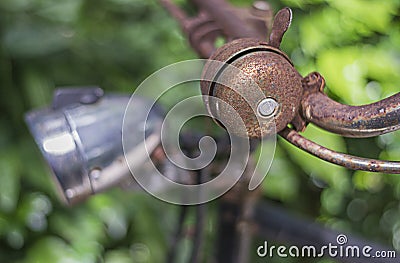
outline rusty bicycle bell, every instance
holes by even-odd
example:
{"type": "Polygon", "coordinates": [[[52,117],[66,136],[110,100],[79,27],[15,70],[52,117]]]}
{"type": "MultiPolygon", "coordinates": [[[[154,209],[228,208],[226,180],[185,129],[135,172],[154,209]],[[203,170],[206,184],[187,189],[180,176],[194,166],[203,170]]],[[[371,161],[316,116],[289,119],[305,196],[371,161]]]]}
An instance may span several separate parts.
{"type": "Polygon", "coordinates": [[[232,130],[242,137],[259,138],[280,132],[290,123],[299,119],[299,109],[303,92],[302,83],[302,77],[297,71],[286,54],[279,49],[281,41],[291,22],[292,14],[290,8],[284,8],[278,12],[275,17],[268,43],[252,38],[244,38],[235,40],[224,45],[216,50],[204,67],[201,85],[202,94],[215,97],[226,102],[216,107],[215,103],[205,99],[206,108],[217,123],[221,124],[217,119],[223,120],[225,125],[231,125],[232,130]],[[226,63],[239,69],[246,75],[248,80],[243,80],[243,77],[230,76],[228,83],[220,84],[218,80],[224,73],[225,67],[216,68],[213,64],[213,60],[226,63]],[[238,123],[227,108],[235,109],[246,126],[246,130],[234,128],[238,123]],[[262,92],[254,90],[254,85],[248,85],[254,81],[262,92]]]}

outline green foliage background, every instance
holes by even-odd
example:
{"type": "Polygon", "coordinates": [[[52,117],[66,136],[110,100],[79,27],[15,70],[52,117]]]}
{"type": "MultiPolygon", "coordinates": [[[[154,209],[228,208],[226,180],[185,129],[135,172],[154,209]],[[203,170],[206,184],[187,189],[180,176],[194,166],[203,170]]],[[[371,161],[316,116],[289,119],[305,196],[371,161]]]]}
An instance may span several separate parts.
{"type": "MultiPolygon", "coordinates": [[[[65,207],[57,200],[44,163],[23,121],[23,114],[30,109],[49,105],[54,87],[95,84],[100,86],[107,92],[130,92],[151,73],[170,63],[197,57],[188,46],[177,25],[162,9],[156,1],[134,0],[1,0],[0,5],[0,234],[0,262],[162,262],[173,225],[176,219],[177,207],[159,201],[145,194],[114,190],[94,197],[82,204],[72,208],[65,207]]],[[[312,71],[318,71],[326,78],[328,94],[339,101],[354,105],[372,102],[400,91],[400,0],[284,0],[270,1],[276,11],[283,6],[291,6],[294,12],[292,26],[284,38],[282,48],[291,58],[299,71],[304,75],[312,71]]],[[[400,251],[400,180],[398,176],[363,172],[355,172],[318,160],[280,140],[270,173],[263,184],[263,198],[276,200],[296,213],[312,218],[328,226],[386,244],[400,251]]],[[[400,160],[400,136],[398,132],[370,139],[346,139],[323,131],[310,125],[304,135],[332,149],[367,157],[400,160]]],[[[183,259],[190,244],[187,240],[180,248],[183,259]]],[[[208,221],[210,235],[214,233],[212,213],[208,221]]],[[[249,6],[251,1],[235,0],[235,4],[249,6]]]]}

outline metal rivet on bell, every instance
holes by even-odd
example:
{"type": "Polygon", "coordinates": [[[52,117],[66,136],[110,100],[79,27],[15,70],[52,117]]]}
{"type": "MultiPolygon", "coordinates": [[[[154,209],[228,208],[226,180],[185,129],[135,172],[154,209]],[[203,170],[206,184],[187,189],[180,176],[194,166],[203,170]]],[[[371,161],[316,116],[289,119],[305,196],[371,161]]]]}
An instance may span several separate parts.
{"type": "Polygon", "coordinates": [[[258,104],[257,109],[258,114],[262,117],[270,117],[274,115],[277,112],[279,105],[273,98],[267,98],[263,100],[258,104]]]}

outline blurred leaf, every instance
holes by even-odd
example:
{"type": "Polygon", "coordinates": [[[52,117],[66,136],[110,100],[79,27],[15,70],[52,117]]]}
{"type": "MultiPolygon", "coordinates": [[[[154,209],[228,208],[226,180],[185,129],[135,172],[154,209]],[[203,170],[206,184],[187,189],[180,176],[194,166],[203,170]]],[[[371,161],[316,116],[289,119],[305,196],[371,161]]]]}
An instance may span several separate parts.
{"type": "Polygon", "coordinates": [[[29,99],[29,103],[30,107],[34,108],[41,107],[45,106],[51,99],[50,94],[54,87],[54,84],[50,82],[48,78],[41,73],[36,69],[27,67],[27,68],[23,77],[25,89],[25,93],[29,99]]]}
{"type": "Polygon", "coordinates": [[[28,251],[27,256],[25,262],[28,263],[34,262],[49,263],[77,263],[92,262],[90,261],[85,261],[81,258],[77,257],[73,250],[61,239],[57,237],[48,236],[44,237],[34,244],[28,251]]]}
{"type": "Polygon", "coordinates": [[[318,58],[318,67],[321,73],[325,77],[328,88],[345,102],[352,104],[361,104],[369,100],[364,90],[367,83],[364,77],[366,73],[366,69],[365,65],[361,60],[361,50],[356,47],[346,47],[348,48],[332,49],[321,52],[318,58]]]}
{"type": "Polygon", "coordinates": [[[0,152],[0,199],[0,211],[10,213],[14,211],[17,205],[20,188],[19,165],[19,161],[17,157],[12,150],[4,151],[0,152]]]}
{"type": "Polygon", "coordinates": [[[336,191],[333,189],[325,189],[322,194],[321,197],[321,205],[329,214],[334,215],[338,215],[342,212],[344,211],[344,203],[343,196],[340,192],[336,191]]]}
{"type": "Polygon", "coordinates": [[[2,238],[5,234],[7,229],[9,229],[9,226],[7,218],[1,213],[0,214],[0,238],[2,238]]]}
{"type": "Polygon", "coordinates": [[[22,169],[21,174],[25,187],[29,189],[28,191],[33,191],[26,186],[33,187],[36,191],[40,190],[49,194],[53,194],[53,197],[56,191],[54,182],[52,180],[52,173],[49,167],[37,146],[35,143],[33,138],[27,138],[22,139],[14,146],[17,148],[19,159],[23,161],[24,166],[30,169],[22,169]]]}
{"type": "Polygon", "coordinates": [[[53,230],[66,240],[73,244],[82,240],[86,241],[93,240],[101,240],[104,236],[104,228],[102,223],[92,214],[86,213],[81,209],[79,210],[75,210],[71,217],[61,213],[53,214],[50,218],[50,223],[53,230]]]}
{"type": "MultiPolygon", "coordinates": [[[[129,263],[136,262],[134,258],[132,258],[131,253],[130,255],[129,250],[124,250],[120,249],[122,250],[114,250],[110,251],[105,255],[104,260],[105,263],[129,263]]],[[[148,261],[144,261],[142,262],[146,262],[148,261]]]]}
{"type": "Polygon", "coordinates": [[[285,5],[296,7],[305,8],[306,5],[317,4],[325,2],[325,0],[284,0],[281,2],[285,5]]]}
{"type": "Polygon", "coordinates": [[[5,10],[8,11],[23,11],[30,7],[32,5],[32,1],[28,0],[2,0],[4,1],[0,1],[0,8],[5,10]]]}
{"type": "Polygon", "coordinates": [[[47,228],[47,216],[51,213],[52,209],[52,205],[48,197],[41,193],[32,193],[24,196],[20,202],[19,201],[20,205],[18,209],[18,219],[24,222],[27,227],[31,230],[36,232],[45,231],[47,228]]]}
{"type": "MultiPolygon", "coordinates": [[[[348,191],[350,187],[348,175],[345,168],[323,161],[293,146],[287,142],[282,140],[282,144],[289,152],[291,158],[308,174],[316,177],[326,182],[330,186],[336,189],[339,189],[344,192],[348,191]]],[[[313,125],[309,125],[303,135],[305,137],[325,147],[338,151],[345,152],[346,150],[342,137],[327,132],[313,125]]]]}
{"type": "Polygon", "coordinates": [[[13,225],[11,224],[7,232],[6,238],[8,245],[12,248],[16,250],[21,249],[24,245],[25,241],[24,234],[21,228],[15,225],[13,225]]]}
{"type": "Polygon", "coordinates": [[[363,23],[357,20],[353,20],[344,13],[326,6],[318,12],[314,12],[307,16],[302,18],[301,24],[299,22],[299,27],[301,42],[301,46],[304,52],[308,55],[319,55],[318,52],[331,49],[330,47],[344,46],[349,43],[351,44],[359,40],[363,37],[371,36],[374,32],[363,23]],[[320,21],[317,23],[314,21],[320,21]]]}
{"type": "Polygon", "coordinates": [[[94,262],[95,260],[103,249],[100,243],[105,237],[103,224],[93,214],[87,213],[83,210],[76,209],[69,217],[67,214],[58,213],[53,215],[49,218],[49,223],[52,231],[65,240],[70,244],[70,248],[78,258],[86,262],[94,262]]]}
{"type": "Polygon", "coordinates": [[[384,185],[383,178],[384,175],[379,173],[374,173],[362,171],[356,171],[353,176],[353,179],[354,185],[357,189],[362,190],[366,190],[372,192],[378,192],[382,189],[384,185]]]}
{"type": "Polygon", "coordinates": [[[298,176],[288,160],[287,161],[285,157],[281,151],[282,150],[278,147],[275,152],[275,155],[273,160],[272,165],[266,177],[263,182],[263,191],[266,196],[279,200],[283,201],[287,201],[295,199],[297,197],[299,189],[299,180],[298,176]]]}
{"type": "Polygon", "coordinates": [[[9,27],[7,29],[4,35],[4,47],[6,51],[15,56],[24,57],[32,57],[48,55],[64,49],[69,45],[68,32],[68,28],[47,24],[42,24],[31,20],[23,21],[26,19],[21,17],[21,20],[9,27]]]}
{"type": "Polygon", "coordinates": [[[71,0],[59,2],[55,2],[50,0],[51,1],[44,1],[46,2],[37,13],[39,15],[55,22],[70,23],[75,21],[79,18],[79,13],[82,2],[82,0],[71,0]]]}
{"type": "Polygon", "coordinates": [[[388,27],[392,17],[395,13],[396,7],[400,6],[399,5],[398,1],[389,0],[384,2],[377,0],[371,0],[367,2],[360,0],[328,0],[329,4],[337,9],[348,17],[361,22],[369,28],[374,31],[381,32],[385,32],[385,29],[388,27]]]}

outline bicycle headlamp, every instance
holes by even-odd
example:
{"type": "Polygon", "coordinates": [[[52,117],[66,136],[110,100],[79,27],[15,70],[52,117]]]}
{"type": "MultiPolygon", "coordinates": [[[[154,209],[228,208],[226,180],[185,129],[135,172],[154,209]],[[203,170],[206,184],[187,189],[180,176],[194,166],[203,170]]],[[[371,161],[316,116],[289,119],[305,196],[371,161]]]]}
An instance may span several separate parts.
{"type": "MultiPolygon", "coordinates": [[[[134,182],[123,154],[123,150],[128,151],[134,151],[135,147],[143,142],[143,138],[134,134],[144,134],[135,131],[144,127],[147,141],[151,152],[159,145],[159,137],[162,118],[162,114],[159,110],[153,109],[148,116],[142,110],[144,104],[149,103],[146,99],[133,98],[131,102],[135,108],[135,114],[124,119],[124,113],[130,96],[114,95],[103,96],[103,91],[99,88],[76,88],[74,89],[60,89],[54,94],[53,107],[29,112],[26,116],[26,121],[33,136],[48,164],[53,172],[53,176],[59,188],[59,195],[68,203],[75,203],[93,194],[121,183],[121,181],[134,182]],[[122,126],[124,120],[126,127],[130,127],[128,149],[123,149],[122,142],[122,126]],[[146,125],[139,125],[146,121],[146,125]]],[[[142,164],[144,172],[146,172],[146,164],[142,164]]]]}

